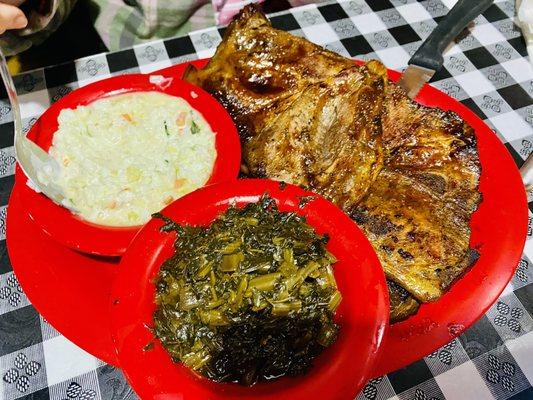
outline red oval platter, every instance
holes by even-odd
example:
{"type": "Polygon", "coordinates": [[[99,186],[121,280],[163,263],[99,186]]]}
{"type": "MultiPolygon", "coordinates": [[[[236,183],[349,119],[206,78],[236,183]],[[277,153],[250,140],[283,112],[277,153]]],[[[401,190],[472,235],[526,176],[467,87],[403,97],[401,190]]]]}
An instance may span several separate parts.
{"type": "Polygon", "coordinates": [[[300,400],[315,398],[340,399],[354,398],[371,374],[388,320],[388,292],[383,271],[371,244],[354,222],[337,207],[323,198],[293,185],[284,185],[270,180],[245,179],[201,188],[177,200],[163,210],[162,214],[183,225],[204,226],[209,224],[232,204],[240,207],[252,202],[257,202],[265,192],[275,200],[281,212],[293,212],[304,216],[317,233],[330,236],[327,248],[338,260],[334,265],[334,273],[343,299],[335,315],[336,321],[341,327],[337,341],[317,358],[309,373],[299,377],[281,379],[248,387],[235,384],[220,384],[193,374],[181,364],[175,364],[148,327],[152,326],[155,307],[155,279],[162,263],[174,253],[175,233],[160,232],[163,220],[153,219],[139,232],[122,258],[120,269],[112,291],[111,317],[119,364],[137,394],[142,398],[218,399],[237,398],[283,399],[300,400]],[[306,205],[300,205],[300,198],[311,195],[306,205]],[[150,343],[154,344],[151,350],[144,349],[150,343]]]}
{"type": "MultiPolygon", "coordinates": [[[[37,120],[28,133],[28,137],[47,151],[51,145],[53,137],[58,128],[58,117],[62,109],[86,105],[96,100],[119,94],[143,91],[156,91],[183,98],[195,109],[200,112],[216,134],[215,144],[217,156],[208,184],[217,183],[235,179],[238,175],[240,164],[240,143],[236,128],[226,110],[211,96],[201,89],[175,77],[166,77],[160,83],[152,81],[157,74],[130,74],[113,77],[87,85],[68,94],[56,102],[37,120]]],[[[26,185],[20,185],[21,198],[34,221],[55,240],[71,248],[94,255],[115,256],[122,255],[140,227],[110,227],[94,224],[84,220],[63,207],[56,204],[44,195],[36,192],[26,185]]]]}
{"type": "MultiPolygon", "coordinates": [[[[475,114],[459,102],[429,85],[425,85],[416,99],[422,104],[456,112],[475,129],[482,168],[480,188],[484,199],[472,220],[472,245],[479,247],[481,256],[477,263],[436,303],[423,305],[415,316],[391,326],[384,339],[382,356],[374,375],[378,376],[396,370],[422,358],[452,340],[479,319],[497,299],[511,278],[522,253],[527,230],[527,203],[525,191],[517,167],[505,147],[491,129],[475,114]]],[[[36,307],[56,328],[70,339],[93,354],[112,364],[117,362],[112,355],[111,341],[106,339],[91,344],[98,332],[101,338],[110,338],[110,328],[108,316],[100,306],[108,301],[113,275],[107,275],[108,267],[83,255],[77,255],[76,260],[67,266],[63,265],[62,256],[72,257],[70,250],[57,247],[53,241],[33,226],[24,208],[20,206],[18,194],[23,192],[19,183],[26,179],[21,171],[17,170],[15,187],[9,205],[7,220],[7,245],[14,269],[30,299],[36,307]],[[100,284],[92,288],[90,295],[80,296],[72,288],[83,287],[86,272],[92,265],[91,274],[102,277],[100,284]],[[86,314],[74,322],[71,310],[82,309],[86,314]],[[54,279],[54,274],[64,274],[68,276],[61,280],[54,279]],[[42,275],[35,273],[36,266],[45,270],[42,275]],[[46,253],[48,246],[54,250],[46,253]]],[[[167,75],[181,77],[189,62],[158,71],[167,75]]],[[[200,69],[208,60],[199,60],[192,63],[200,69]]],[[[391,79],[398,79],[400,73],[390,70],[391,79]]]]}
{"type": "MultiPolygon", "coordinates": [[[[89,256],[63,246],[42,231],[30,218],[20,198],[20,183],[16,183],[9,201],[9,212],[7,218],[7,241],[9,257],[18,280],[30,301],[50,324],[67,338],[91,354],[110,364],[117,366],[116,355],[111,336],[111,322],[109,318],[108,306],[112,283],[118,271],[118,258],[108,258],[89,256]]],[[[17,179],[23,175],[22,171],[17,171],[17,179]]]]}

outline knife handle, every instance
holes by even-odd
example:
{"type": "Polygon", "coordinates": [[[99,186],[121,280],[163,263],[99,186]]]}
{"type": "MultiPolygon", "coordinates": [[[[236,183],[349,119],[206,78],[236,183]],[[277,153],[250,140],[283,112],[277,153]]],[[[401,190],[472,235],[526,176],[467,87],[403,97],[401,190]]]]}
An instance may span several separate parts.
{"type": "Polygon", "coordinates": [[[443,58],[442,54],[450,42],[473,20],[490,6],[494,0],[459,0],[423,43],[409,61],[409,64],[413,64],[427,68],[436,71],[442,67],[443,62],[443,58]]]}

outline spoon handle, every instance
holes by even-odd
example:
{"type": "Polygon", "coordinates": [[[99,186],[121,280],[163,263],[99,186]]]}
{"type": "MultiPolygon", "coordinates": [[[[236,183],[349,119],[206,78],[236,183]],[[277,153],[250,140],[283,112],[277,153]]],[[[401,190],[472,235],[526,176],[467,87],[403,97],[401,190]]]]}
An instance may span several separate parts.
{"type": "Polygon", "coordinates": [[[1,48],[0,49],[0,74],[5,85],[11,106],[14,124],[15,140],[15,147],[17,147],[17,142],[23,139],[21,118],[20,111],[20,107],[16,90],[13,80],[9,71],[7,65],[6,59],[1,48]]]}

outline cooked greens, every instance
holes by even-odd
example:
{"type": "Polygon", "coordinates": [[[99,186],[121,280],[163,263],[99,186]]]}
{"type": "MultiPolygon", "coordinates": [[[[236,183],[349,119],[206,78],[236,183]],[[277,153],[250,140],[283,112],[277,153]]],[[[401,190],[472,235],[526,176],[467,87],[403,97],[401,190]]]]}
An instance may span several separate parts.
{"type": "Polygon", "coordinates": [[[325,248],[329,237],[316,234],[303,217],[294,213],[280,212],[274,200],[265,195],[256,203],[251,203],[241,208],[231,207],[208,227],[181,226],[162,216],[166,223],[162,229],[166,231],[176,231],[175,254],[163,264],[157,277],[156,310],[154,314],[154,332],[173,359],[216,381],[235,381],[249,386],[260,380],[305,373],[318,353],[335,341],[339,329],[332,319],[341,299],[331,267],[336,260],[325,248]]]}

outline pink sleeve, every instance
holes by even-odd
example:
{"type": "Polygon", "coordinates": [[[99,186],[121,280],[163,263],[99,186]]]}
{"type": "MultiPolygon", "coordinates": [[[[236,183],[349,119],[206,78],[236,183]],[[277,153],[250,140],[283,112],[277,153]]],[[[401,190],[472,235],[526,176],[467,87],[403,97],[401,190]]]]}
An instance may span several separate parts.
{"type": "Polygon", "coordinates": [[[254,0],[256,1],[248,0],[212,0],[216,13],[216,20],[218,25],[225,25],[229,23],[235,14],[237,14],[241,8],[250,3],[260,3],[265,0],[254,0]]]}

